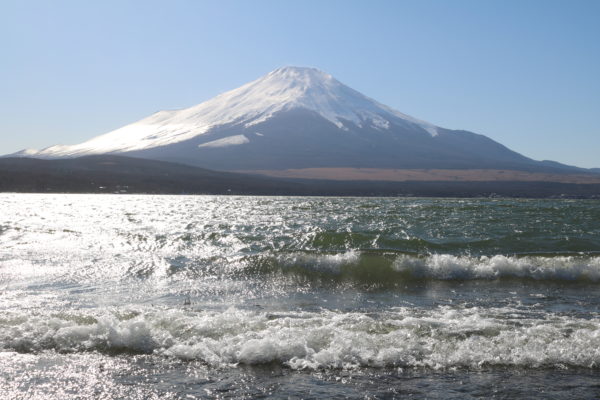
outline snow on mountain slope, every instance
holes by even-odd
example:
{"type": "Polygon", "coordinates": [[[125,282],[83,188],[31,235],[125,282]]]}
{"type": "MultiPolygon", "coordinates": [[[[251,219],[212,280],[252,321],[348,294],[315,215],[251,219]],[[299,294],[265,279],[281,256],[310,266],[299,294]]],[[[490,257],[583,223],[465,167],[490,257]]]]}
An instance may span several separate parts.
{"type": "MultiPolygon", "coordinates": [[[[419,127],[434,137],[439,133],[436,126],[401,113],[377,102],[341,83],[328,74],[313,68],[291,67],[283,67],[241,87],[222,94],[208,101],[186,109],[175,111],[161,111],[139,121],[77,145],[66,146],[56,145],[40,151],[24,150],[18,155],[44,157],[67,157],[116,152],[120,153],[149,149],[185,141],[206,133],[214,127],[230,124],[238,124],[247,128],[270,119],[278,112],[296,109],[306,109],[317,113],[340,129],[347,130],[347,124],[351,123],[360,127],[365,123],[382,130],[388,129],[392,120],[419,127]]],[[[238,137],[228,140],[222,140],[211,145],[217,147],[247,143],[247,138],[238,137]]]]}

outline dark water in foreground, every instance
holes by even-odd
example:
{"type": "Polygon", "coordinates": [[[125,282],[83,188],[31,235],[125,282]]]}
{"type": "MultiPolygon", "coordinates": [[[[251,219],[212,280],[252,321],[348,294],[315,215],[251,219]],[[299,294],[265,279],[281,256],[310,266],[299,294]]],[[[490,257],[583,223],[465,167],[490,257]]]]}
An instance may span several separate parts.
{"type": "Polygon", "coordinates": [[[575,399],[600,397],[600,202],[567,200],[497,200],[174,196],[42,195],[0,194],[0,394],[7,399],[124,398],[132,399],[163,398],[536,398],[575,399]]]}

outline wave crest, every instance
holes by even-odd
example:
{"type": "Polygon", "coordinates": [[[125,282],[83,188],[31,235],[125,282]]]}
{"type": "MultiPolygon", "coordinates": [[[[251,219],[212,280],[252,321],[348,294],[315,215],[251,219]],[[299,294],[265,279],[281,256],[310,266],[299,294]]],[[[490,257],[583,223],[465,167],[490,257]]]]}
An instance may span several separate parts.
{"type": "Polygon", "coordinates": [[[542,281],[586,282],[591,283],[600,282],[600,256],[508,256],[504,255],[484,256],[461,256],[446,254],[434,254],[425,256],[391,253],[350,251],[345,253],[333,254],[303,253],[284,254],[248,260],[247,266],[241,270],[246,274],[278,274],[304,281],[324,283],[346,282],[380,286],[394,285],[413,280],[475,280],[520,279],[542,281]]]}
{"type": "Polygon", "coordinates": [[[544,319],[529,319],[516,316],[517,309],[501,308],[483,310],[472,308],[458,310],[445,307],[428,310],[400,307],[390,311],[377,313],[299,312],[272,314],[247,311],[232,308],[224,311],[184,311],[180,310],[146,311],[128,319],[112,314],[90,319],[73,318],[69,316],[37,316],[0,323],[0,346],[6,351],[33,352],[51,350],[63,352],[80,352],[85,351],[151,353],[160,356],[202,361],[214,367],[232,367],[238,364],[255,365],[273,362],[294,369],[351,369],[365,367],[406,367],[439,369],[456,368],[478,369],[484,366],[542,367],[561,368],[566,366],[596,368],[600,365],[600,325],[598,321],[547,314],[544,319]]]}
{"type": "Polygon", "coordinates": [[[394,263],[394,269],[400,272],[406,272],[417,278],[450,279],[487,279],[510,278],[525,278],[539,280],[563,280],[568,281],[583,280],[595,282],[600,281],[600,257],[578,256],[556,256],[552,257],[536,256],[527,256],[521,257],[500,255],[475,257],[443,254],[437,254],[425,257],[416,257],[404,255],[399,256],[394,263]]]}

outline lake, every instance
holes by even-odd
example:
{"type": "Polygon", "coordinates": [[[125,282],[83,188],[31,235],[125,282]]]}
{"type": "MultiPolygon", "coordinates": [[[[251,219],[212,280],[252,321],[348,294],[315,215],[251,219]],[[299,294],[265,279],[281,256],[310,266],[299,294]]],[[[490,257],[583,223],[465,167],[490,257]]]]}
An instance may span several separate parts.
{"type": "Polygon", "coordinates": [[[0,392],[7,399],[123,398],[136,399],[251,398],[529,398],[578,399],[600,397],[600,201],[587,200],[456,199],[12,194],[0,194],[0,392]]]}

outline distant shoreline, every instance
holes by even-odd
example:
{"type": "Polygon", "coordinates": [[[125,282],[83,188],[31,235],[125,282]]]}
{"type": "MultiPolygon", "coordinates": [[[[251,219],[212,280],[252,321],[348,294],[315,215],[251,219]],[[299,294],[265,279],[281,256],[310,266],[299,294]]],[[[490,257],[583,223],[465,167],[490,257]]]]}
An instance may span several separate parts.
{"type": "Polygon", "coordinates": [[[553,173],[490,169],[392,169],[370,168],[305,168],[301,169],[232,171],[238,173],[258,174],[278,178],[309,179],[319,179],[341,181],[380,181],[403,182],[423,182],[427,181],[444,182],[450,181],[469,182],[547,182],[581,184],[600,184],[600,174],[592,173],[553,173]]]}
{"type": "MultiPolygon", "coordinates": [[[[0,193],[60,193],[178,195],[238,195],[273,196],[399,197],[484,198],[565,198],[600,199],[600,174],[577,174],[578,183],[528,180],[453,180],[447,178],[472,174],[474,178],[482,179],[486,176],[514,175],[532,178],[537,174],[524,171],[469,170],[426,170],[430,175],[428,180],[376,180],[378,174],[369,169],[343,169],[347,172],[370,174],[372,179],[353,180],[333,179],[306,179],[302,175],[275,177],[209,170],[180,164],[151,160],[118,156],[89,156],[80,158],[52,160],[25,158],[0,158],[0,193]],[[434,180],[430,177],[445,177],[447,180],[434,180]]],[[[571,179],[571,174],[556,174],[561,179],[571,179]]],[[[411,169],[410,173],[422,176],[425,172],[411,169]]],[[[540,174],[547,179],[554,174],[540,174]]],[[[379,173],[391,173],[387,170],[379,173]]]]}

